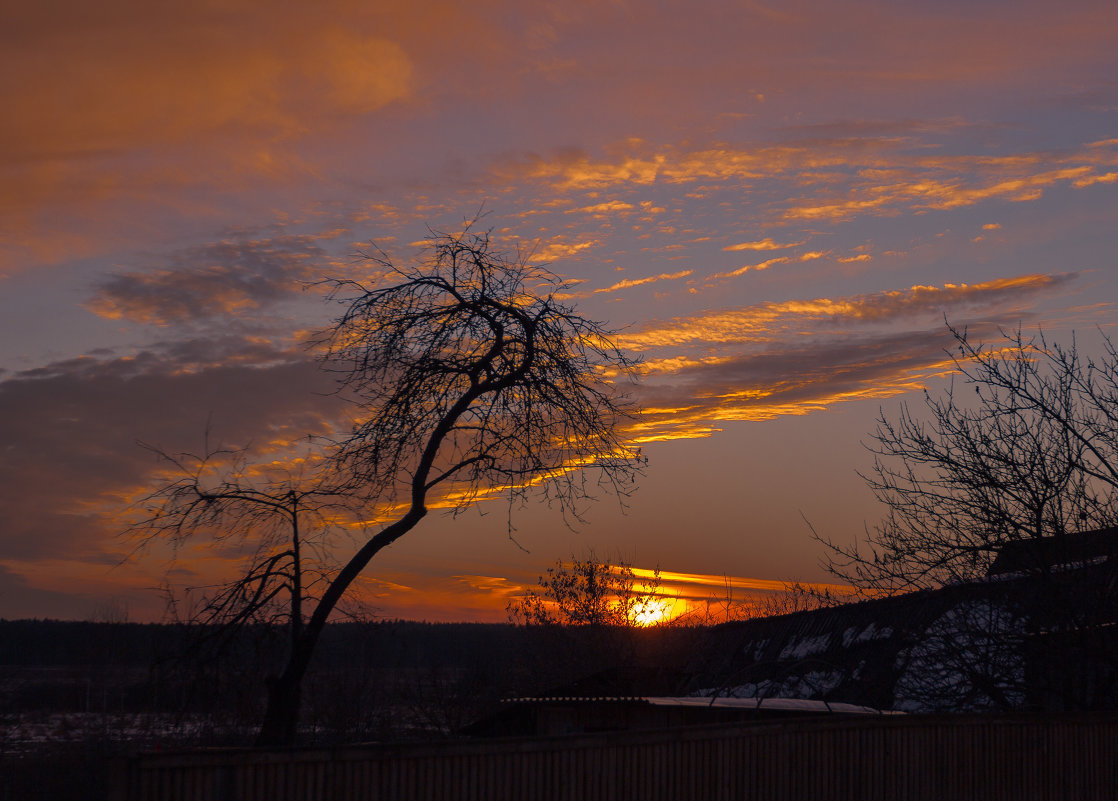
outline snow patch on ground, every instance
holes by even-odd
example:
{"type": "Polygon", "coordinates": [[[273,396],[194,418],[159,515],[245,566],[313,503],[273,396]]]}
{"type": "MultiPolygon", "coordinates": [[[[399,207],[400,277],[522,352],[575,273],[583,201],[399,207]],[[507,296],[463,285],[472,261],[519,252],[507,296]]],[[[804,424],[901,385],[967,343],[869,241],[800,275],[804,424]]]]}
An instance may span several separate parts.
{"type": "Polygon", "coordinates": [[[958,604],[932,623],[917,643],[898,653],[895,666],[900,673],[894,691],[894,708],[910,712],[963,711],[983,711],[1020,706],[1024,700],[1024,659],[1019,646],[1024,629],[1024,621],[1002,605],[985,601],[958,604]]]}
{"type": "Polygon", "coordinates": [[[867,627],[859,632],[857,627],[850,627],[845,630],[843,634],[843,647],[848,648],[855,643],[887,638],[893,636],[893,631],[892,627],[884,626],[879,629],[876,622],[871,622],[867,627]]]}
{"type": "Polygon", "coordinates": [[[816,636],[793,639],[780,653],[778,660],[799,660],[824,651],[828,648],[831,637],[830,632],[816,636]]]}

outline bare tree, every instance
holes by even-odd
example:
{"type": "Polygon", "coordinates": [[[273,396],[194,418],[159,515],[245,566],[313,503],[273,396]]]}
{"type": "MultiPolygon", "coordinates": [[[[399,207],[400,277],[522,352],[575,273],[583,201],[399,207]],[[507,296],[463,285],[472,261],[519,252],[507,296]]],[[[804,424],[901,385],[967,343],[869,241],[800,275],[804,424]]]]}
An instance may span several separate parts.
{"type": "Polygon", "coordinates": [[[329,467],[305,489],[268,487],[259,492],[235,480],[205,491],[192,472],[152,497],[166,505],[148,520],[150,533],[168,533],[179,541],[204,527],[235,521],[248,536],[259,536],[260,549],[244,576],[212,595],[202,616],[215,622],[268,618],[268,610],[283,597],[288,605],[281,614],[290,624],[290,645],[283,669],[269,679],[267,707],[258,739],[260,745],[285,745],[295,742],[302,682],[321,633],[354,582],[378,552],[411,530],[426,516],[430,500],[456,511],[503,492],[511,505],[536,494],[576,519],[599,490],[625,497],[639,473],[643,457],[624,440],[622,428],[636,411],[616,392],[617,382],[632,377],[632,366],[603,326],[580,316],[556,296],[562,285],[553,274],[495,250],[489,235],[467,228],[460,234],[432,234],[424,261],[414,266],[396,266],[380,250],[368,258],[379,274],[372,282],[332,281],[330,298],[342,305],[342,313],[317,341],[327,370],[337,373],[340,392],[354,403],[356,421],[349,436],[329,450],[329,467]],[[321,496],[361,505],[364,516],[387,521],[316,584],[300,583],[301,513],[321,496]],[[284,520],[282,528],[256,529],[264,521],[284,520]]]}
{"type": "Polygon", "coordinates": [[[146,546],[157,540],[169,543],[176,552],[201,534],[209,535],[213,547],[245,556],[247,566],[234,582],[193,589],[202,591],[188,619],[223,633],[253,623],[290,626],[292,637],[297,639],[304,616],[302,607],[325,577],[331,541],[328,537],[340,512],[351,503],[342,488],[326,486],[321,472],[294,472],[285,465],[249,465],[246,449],[209,448],[201,454],[169,453],[158,447],[140,443],[173,471],[171,480],[135,504],[142,516],[130,530],[146,546]]]}
{"type": "MultiPolygon", "coordinates": [[[[829,551],[829,570],[840,578],[875,594],[888,594],[982,580],[999,554],[1015,543],[1062,546],[1077,532],[1118,524],[1118,352],[1106,337],[1100,359],[1083,358],[1074,341],[1068,347],[1017,332],[1003,332],[1002,341],[991,346],[974,342],[966,330],[950,329],[955,339],[954,364],[959,376],[941,397],[925,393],[923,415],[903,405],[895,421],[882,414],[873,437],[874,468],[864,479],[888,510],[883,521],[867,533],[865,544],[843,545],[822,538],[829,551]]],[[[968,632],[943,645],[962,620],[973,630],[975,620],[1023,620],[1011,634],[1021,648],[991,647],[983,652],[1007,654],[1002,675],[988,665],[962,684],[992,688],[987,697],[992,707],[1022,695],[1008,677],[1024,682],[1021,649],[1054,642],[1056,630],[1091,638],[1101,630],[1096,621],[1089,623],[1084,616],[1093,606],[1114,607],[1109,578],[1094,583],[1104,595],[1088,600],[1085,586],[1073,586],[1047,555],[1052,550],[1039,548],[1022,551],[1039,555],[1035,561],[1019,565],[1018,573],[1035,579],[1032,609],[992,592],[984,616],[962,611],[936,635],[938,659],[955,666],[989,661],[973,648],[998,632],[968,632]]],[[[1113,662],[1113,645],[1099,642],[1095,655],[1113,662]]]]}
{"type": "Polygon", "coordinates": [[[191,685],[205,683],[208,694],[214,695],[214,683],[229,679],[230,660],[244,660],[245,632],[256,631],[255,645],[265,653],[279,634],[284,653],[292,653],[302,636],[307,617],[305,610],[328,581],[334,566],[332,553],[339,543],[339,521],[352,518],[353,504],[344,487],[327,485],[328,473],[321,455],[309,454],[290,465],[278,462],[259,464],[249,462],[247,449],[210,447],[208,430],[202,453],[172,453],[141,442],[170,473],[167,482],[135,504],[136,521],[125,534],[138,539],[140,549],[168,543],[176,559],[180,550],[206,537],[208,549],[241,562],[240,572],[230,580],[185,589],[181,595],[170,582],[165,588],[170,619],[190,626],[191,635],[175,661],[185,668],[191,685]]]}
{"type": "Polygon", "coordinates": [[[646,580],[639,580],[630,564],[621,559],[614,563],[598,559],[592,551],[586,558],[572,558],[569,563],[559,562],[539,578],[537,587],[526,590],[522,596],[510,601],[507,610],[510,622],[527,625],[596,626],[628,627],[661,622],[666,601],[661,592],[661,581],[658,569],[646,580]]]}
{"type": "Polygon", "coordinates": [[[1028,680],[1024,644],[1026,621],[1019,616],[1021,609],[1007,593],[992,593],[982,598],[963,598],[932,620],[922,622],[909,644],[896,654],[897,677],[893,689],[893,707],[909,712],[975,712],[1018,709],[1026,705],[1028,680]]]}
{"type": "Polygon", "coordinates": [[[1052,537],[1113,524],[1118,516],[1118,359],[1109,340],[1103,361],[1083,360],[1074,344],[1068,348],[1009,332],[997,348],[971,342],[965,330],[952,330],[958,347],[953,357],[962,381],[953,383],[941,398],[925,392],[925,415],[919,416],[904,404],[896,421],[882,415],[870,446],[875,455],[873,471],[863,477],[887,510],[886,518],[867,535],[866,549],[825,541],[831,552],[830,571],[860,587],[889,592],[927,588],[982,577],[1006,542],[1052,537]],[[974,393],[959,393],[958,382],[974,393]]]}
{"type": "Polygon", "coordinates": [[[642,682],[651,675],[668,676],[701,637],[698,630],[668,618],[677,599],[664,593],[659,570],[638,570],[623,559],[601,559],[592,551],[583,556],[555,562],[533,587],[526,588],[506,606],[509,622],[526,628],[520,632],[530,645],[521,649],[510,662],[509,671],[524,690],[532,694],[630,694],[650,692],[642,682]]]}

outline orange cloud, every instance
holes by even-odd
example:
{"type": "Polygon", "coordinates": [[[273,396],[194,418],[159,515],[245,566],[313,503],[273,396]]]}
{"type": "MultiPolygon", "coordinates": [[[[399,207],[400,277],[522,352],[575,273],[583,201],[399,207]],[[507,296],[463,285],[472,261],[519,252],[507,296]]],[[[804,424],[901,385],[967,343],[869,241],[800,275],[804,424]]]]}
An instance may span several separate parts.
{"type": "Polygon", "coordinates": [[[941,287],[921,286],[845,298],[820,298],[772,303],[675,319],[621,335],[621,346],[650,356],[640,365],[645,378],[635,391],[645,412],[628,430],[628,436],[637,443],[710,436],[727,422],[766,420],[781,416],[809,414],[850,400],[881,399],[920,389],[932,377],[949,373],[954,365],[945,353],[952,341],[942,325],[942,315],[980,317],[971,325],[975,336],[997,331],[991,320],[1018,324],[1036,298],[1059,291],[1076,279],[1074,274],[1020,276],[972,284],[946,284],[941,287]],[[928,328],[914,331],[912,326],[921,318],[928,328]]]}
{"type": "Polygon", "coordinates": [[[587,240],[579,242],[566,242],[559,240],[550,242],[531,254],[530,259],[535,264],[548,263],[571,258],[586,250],[599,244],[599,240],[587,240]]]}
{"type": "Polygon", "coordinates": [[[731,278],[740,276],[749,272],[764,271],[777,264],[787,263],[792,261],[792,257],[778,257],[751,265],[746,265],[731,271],[717,273],[709,277],[713,279],[731,278]]]}
{"type": "Polygon", "coordinates": [[[776,243],[769,237],[759,241],[742,243],[726,246],[721,249],[725,251],[760,250],[770,250],[785,249],[800,246],[804,242],[782,243],[776,243]]]}
{"type": "Polygon", "coordinates": [[[1102,175],[1096,175],[1080,178],[1074,181],[1073,185],[1077,188],[1082,188],[1096,184],[1103,183],[1107,184],[1111,183],[1118,182],[1118,172],[1109,172],[1102,175]]]}
{"type": "MultiPolygon", "coordinates": [[[[531,156],[498,169],[496,175],[549,183],[559,192],[647,185],[657,182],[672,184],[700,184],[706,193],[720,182],[737,186],[742,182],[791,181],[801,190],[776,213],[774,220],[843,220],[862,214],[887,215],[903,211],[948,210],[995,200],[1025,202],[1038,199],[1048,187],[1064,185],[1080,188],[1118,180],[1111,168],[1118,164],[1118,147],[1110,140],[1088,144],[1070,152],[1029,152],[996,156],[930,156],[907,141],[889,137],[845,138],[772,144],[730,145],[694,150],[668,146],[654,148],[642,140],[628,140],[608,149],[600,159],[581,151],[557,153],[548,158],[531,156]]],[[[803,243],[783,244],[769,238],[724,246],[726,251],[779,249],[803,243]]]]}
{"type": "MultiPolygon", "coordinates": [[[[106,23],[95,24],[76,8],[62,14],[26,8],[18,15],[23,39],[0,50],[0,91],[6,108],[18,108],[0,132],[0,168],[9,172],[1,204],[23,204],[88,185],[92,160],[103,159],[105,171],[93,179],[114,182],[112,172],[133,167],[111,157],[137,148],[206,147],[207,141],[222,141],[221,151],[235,152],[236,170],[272,171],[275,162],[268,156],[282,140],[304,136],[309,118],[321,124],[339,115],[364,115],[411,94],[413,66],[402,47],[377,32],[331,21],[330,15],[271,14],[263,8],[219,9],[193,5],[165,5],[113,0],[97,8],[106,23]]],[[[219,170],[229,171],[230,161],[223,158],[219,170]]]]}
{"type": "Polygon", "coordinates": [[[632,204],[621,201],[611,201],[575,209],[570,209],[566,211],[567,214],[578,213],[583,213],[595,215],[603,215],[613,213],[633,210],[635,208],[632,204]]]}
{"type": "Polygon", "coordinates": [[[653,383],[640,387],[639,394],[649,405],[641,417],[627,432],[635,444],[709,436],[726,422],[770,420],[782,416],[796,416],[822,411],[836,404],[855,400],[882,399],[920,389],[933,376],[949,373],[953,363],[943,354],[950,341],[941,329],[907,334],[842,339],[828,345],[772,346],[758,353],[729,357],[711,365],[687,369],[666,377],[675,384],[653,383]]]}
{"type": "Polygon", "coordinates": [[[138,0],[105,0],[94,7],[71,0],[26,5],[5,14],[6,45],[0,49],[0,102],[6,110],[0,143],[0,273],[129,246],[186,218],[229,213],[229,196],[239,194],[240,209],[253,190],[272,190],[264,209],[291,208],[274,190],[323,179],[323,154],[343,151],[356,123],[411,102],[449,59],[450,43],[485,27],[477,17],[449,0],[433,0],[419,13],[407,4],[364,5],[347,0],[326,0],[313,8],[294,5],[277,8],[258,3],[208,4],[143,3],[138,0]],[[427,13],[440,18],[440,25],[431,26],[427,13]]]}
{"type": "MultiPolygon", "coordinates": [[[[666,585],[670,584],[704,589],[697,593],[687,593],[692,597],[706,597],[710,588],[723,588],[775,591],[786,591],[789,587],[789,581],[711,574],[697,574],[633,567],[632,570],[635,577],[645,580],[652,580],[657,574],[666,585]]],[[[822,589],[844,592],[850,592],[855,589],[847,585],[816,584],[812,586],[822,589]]]]}
{"type": "Polygon", "coordinates": [[[608,287],[601,288],[594,290],[594,294],[615,292],[620,290],[666,280],[676,280],[687,277],[693,274],[693,270],[686,270],[674,273],[668,273],[637,279],[627,279],[616,283],[608,287]]]}
{"type": "Polygon", "coordinates": [[[946,284],[940,287],[918,285],[905,290],[895,290],[843,298],[822,298],[765,303],[736,310],[713,312],[690,318],[680,318],[622,334],[619,339],[623,347],[637,351],[693,343],[756,343],[769,341],[781,331],[801,330],[806,321],[857,322],[880,322],[907,318],[916,313],[940,313],[946,309],[974,305],[995,306],[1029,298],[1039,293],[1057,291],[1076,279],[1076,274],[1033,274],[970,284],[946,284]]]}

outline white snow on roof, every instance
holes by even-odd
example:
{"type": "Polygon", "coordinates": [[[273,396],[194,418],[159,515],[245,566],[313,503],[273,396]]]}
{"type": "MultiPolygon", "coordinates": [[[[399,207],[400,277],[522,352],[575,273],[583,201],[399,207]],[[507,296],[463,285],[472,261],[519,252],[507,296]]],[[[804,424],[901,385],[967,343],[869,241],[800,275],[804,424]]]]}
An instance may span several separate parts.
{"type": "Polygon", "coordinates": [[[905,714],[897,711],[884,710],[852,704],[778,697],[718,697],[714,698],[694,696],[679,697],[613,696],[577,696],[549,697],[523,697],[503,699],[502,703],[510,704],[617,703],[644,703],[649,705],[703,708],[715,708],[819,713],[882,715],[905,714]]]}
{"type": "Polygon", "coordinates": [[[650,704],[658,706],[681,706],[783,711],[855,714],[902,714],[896,712],[880,710],[865,706],[851,704],[789,698],[741,698],[719,697],[713,699],[701,697],[649,697],[644,699],[650,704]]]}

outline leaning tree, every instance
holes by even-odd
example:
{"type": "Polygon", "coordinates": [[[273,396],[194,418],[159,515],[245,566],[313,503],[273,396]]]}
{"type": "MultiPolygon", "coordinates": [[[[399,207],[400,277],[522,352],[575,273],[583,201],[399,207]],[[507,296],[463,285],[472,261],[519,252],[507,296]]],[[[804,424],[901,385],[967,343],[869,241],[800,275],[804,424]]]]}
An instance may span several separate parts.
{"type": "MultiPolygon", "coordinates": [[[[340,392],[353,403],[355,421],[349,433],[329,449],[329,471],[315,478],[312,500],[332,503],[340,497],[384,521],[314,587],[286,582],[291,640],[282,669],[268,680],[267,705],[257,744],[274,745],[294,743],[300,705],[300,688],[323,629],[355,581],[377,553],[416,527],[432,505],[459,510],[482,499],[503,494],[512,505],[537,494],[576,518],[600,491],[626,496],[640,472],[642,457],[625,440],[623,428],[636,411],[616,388],[632,376],[632,364],[614,345],[610,330],[579,315],[559,297],[561,282],[551,273],[496,248],[489,235],[467,228],[460,234],[432,234],[423,258],[414,265],[396,266],[382,250],[366,256],[377,275],[368,281],[329,281],[330,299],[341,304],[341,315],[315,340],[325,368],[337,377],[340,392]]],[[[262,559],[257,557],[253,567],[218,597],[254,598],[262,559]]],[[[264,498],[253,510],[273,510],[282,520],[296,496],[281,492],[274,505],[264,498]]],[[[191,533],[164,517],[180,537],[191,533]]],[[[187,481],[186,495],[203,493],[187,481]]],[[[278,549],[290,552],[290,537],[278,549]]]]}

